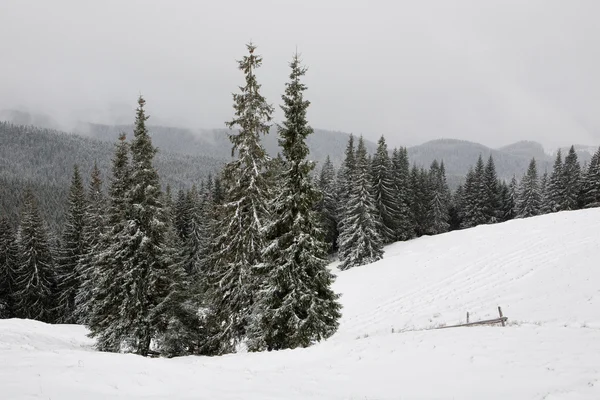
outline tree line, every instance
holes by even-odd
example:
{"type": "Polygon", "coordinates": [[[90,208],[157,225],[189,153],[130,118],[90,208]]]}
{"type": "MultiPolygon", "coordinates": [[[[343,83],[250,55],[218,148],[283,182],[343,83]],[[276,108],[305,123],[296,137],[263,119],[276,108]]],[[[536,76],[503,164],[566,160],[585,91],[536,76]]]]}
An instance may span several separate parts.
{"type": "Polygon", "coordinates": [[[186,191],[172,192],[168,185],[163,189],[154,161],[156,153],[146,124],[145,99],[139,97],[132,140],[121,134],[115,146],[108,180],[95,165],[86,188],[78,166],[73,170],[62,234],[54,239],[41,216],[34,189],[25,191],[18,230],[5,218],[0,219],[0,317],[28,318],[53,323],[77,323],[86,325],[101,351],[131,352],[143,355],[227,354],[241,348],[256,351],[305,347],[335,334],[341,314],[339,296],[331,289],[335,277],[327,268],[331,254],[337,254],[342,271],[381,259],[384,245],[397,241],[551,212],[594,206],[600,202],[600,149],[582,171],[573,147],[563,162],[559,151],[552,173],[539,177],[534,159],[518,184],[515,176],[509,184],[497,178],[492,157],[485,164],[481,156],[462,184],[453,194],[447,186],[443,161],[434,161],[428,169],[410,164],[406,148],[388,149],[384,136],[379,140],[377,150],[370,156],[362,138],[350,137],[342,165],[336,170],[328,157],[317,174],[305,141],[313,132],[306,117],[310,102],[303,97],[307,86],[301,80],[307,71],[296,54],[290,64],[290,77],[282,96],[284,120],[277,128],[280,150],[278,157],[269,158],[260,139],[271,128],[273,108],[263,96],[255,72],[263,62],[252,44],[238,66],[246,81],[233,96],[234,117],[228,122],[233,159],[218,173],[186,191]]]}
{"type": "Polygon", "coordinates": [[[327,248],[316,207],[320,194],[311,177],[315,164],[308,160],[307,137],[313,132],[305,116],[310,102],[304,99],[305,86],[302,80],[306,70],[297,54],[290,64],[290,78],[282,97],[285,119],[278,129],[281,155],[273,160],[268,156],[261,142],[261,136],[268,133],[274,109],[262,95],[255,71],[263,63],[252,44],[238,66],[245,76],[245,83],[233,97],[234,118],[226,124],[231,128],[232,158],[217,176],[186,192],[179,191],[173,201],[170,187],[163,190],[153,161],[157,150],[153,145],[146,125],[145,100],[139,97],[132,139],[121,134],[115,146],[107,191],[98,167],[94,168],[86,191],[78,166],[74,168],[63,232],[58,240],[53,240],[40,214],[35,193],[31,190],[26,193],[17,231],[4,218],[0,227],[0,296],[2,316],[34,319],[52,323],[80,323],[88,327],[98,349],[113,352],[126,351],[142,355],[225,354],[243,347],[253,351],[306,347],[333,334],[337,329],[341,306],[331,287],[334,277],[327,267],[327,248]]]}

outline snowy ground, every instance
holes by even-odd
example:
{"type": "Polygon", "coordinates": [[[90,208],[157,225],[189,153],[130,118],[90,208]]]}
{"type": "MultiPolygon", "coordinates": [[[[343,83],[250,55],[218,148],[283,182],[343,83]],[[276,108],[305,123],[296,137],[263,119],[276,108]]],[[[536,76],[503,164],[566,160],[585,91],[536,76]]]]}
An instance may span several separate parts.
{"type": "Polygon", "coordinates": [[[83,328],[76,326],[52,326],[32,321],[16,320],[0,321],[0,399],[106,399],[110,398],[191,399],[369,399],[600,399],[600,209],[555,214],[423,238],[387,247],[384,261],[340,273],[334,288],[343,294],[344,314],[339,332],[331,339],[310,349],[217,357],[188,357],[176,359],[146,359],[136,356],[94,352],[83,328]],[[469,310],[472,321],[496,316],[499,304],[510,321],[507,327],[482,327],[423,330],[430,327],[461,322],[469,310]]]}

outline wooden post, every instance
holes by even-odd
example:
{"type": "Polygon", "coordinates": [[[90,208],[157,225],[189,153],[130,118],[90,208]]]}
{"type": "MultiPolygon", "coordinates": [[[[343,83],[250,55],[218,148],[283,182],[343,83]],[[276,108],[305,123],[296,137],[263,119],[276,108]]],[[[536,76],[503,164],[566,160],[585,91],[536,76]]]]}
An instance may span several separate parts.
{"type": "Polygon", "coordinates": [[[501,320],[502,325],[503,327],[505,326],[505,322],[503,318],[503,314],[500,306],[498,306],[499,315],[501,320]]]}
{"type": "Polygon", "coordinates": [[[469,321],[469,312],[467,312],[466,317],[466,322],[468,325],[469,321]]]}

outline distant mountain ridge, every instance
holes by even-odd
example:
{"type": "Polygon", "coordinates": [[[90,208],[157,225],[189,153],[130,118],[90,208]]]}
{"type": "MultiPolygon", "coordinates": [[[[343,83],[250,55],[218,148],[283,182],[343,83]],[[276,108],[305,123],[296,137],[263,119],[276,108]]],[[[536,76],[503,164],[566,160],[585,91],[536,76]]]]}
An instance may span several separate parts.
{"type": "MultiPolygon", "coordinates": [[[[515,175],[518,181],[525,172],[531,159],[535,158],[537,163],[538,171],[540,175],[547,171],[551,173],[556,154],[546,154],[542,145],[536,142],[528,141],[521,141],[496,149],[490,148],[481,144],[462,140],[450,139],[440,139],[427,142],[421,145],[408,147],[408,153],[411,163],[426,167],[435,159],[444,161],[448,181],[451,187],[455,188],[462,182],[470,167],[474,166],[479,156],[483,157],[485,162],[492,155],[499,178],[508,181],[515,175]]],[[[576,146],[579,162],[583,165],[591,159],[592,148],[588,146],[576,146]]],[[[560,150],[566,155],[568,147],[560,150]]]]}
{"type": "MultiPolygon", "coordinates": [[[[195,130],[180,128],[151,125],[149,127],[153,142],[156,146],[169,152],[193,155],[203,155],[225,160],[230,159],[232,146],[228,135],[232,132],[227,129],[195,130]]],[[[329,155],[335,165],[341,164],[350,134],[319,129],[314,129],[314,133],[307,138],[311,159],[320,163],[329,155]]],[[[132,125],[117,125],[81,124],[74,132],[105,141],[114,141],[121,131],[131,132],[132,125]]],[[[262,137],[263,144],[268,153],[272,156],[276,156],[279,151],[277,128],[275,124],[268,134],[262,137]]],[[[369,152],[374,152],[376,147],[375,143],[365,140],[366,145],[369,152]]]]}

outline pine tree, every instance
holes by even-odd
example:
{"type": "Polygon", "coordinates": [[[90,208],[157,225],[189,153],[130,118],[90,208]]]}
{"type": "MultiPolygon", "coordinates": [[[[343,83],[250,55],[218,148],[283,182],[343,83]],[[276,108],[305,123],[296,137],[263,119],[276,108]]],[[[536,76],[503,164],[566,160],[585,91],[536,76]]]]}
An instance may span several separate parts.
{"type": "Polygon", "coordinates": [[[153,160],[156,150],[151,141],[146,124],[147,117],[144,110],[145,101],[140,95],[134,128],[134,137],[131,144],[131,167],[127,165],[127,145],[122,143],[118,148],[113,165],[113,181],[111,185],[111,205],[109,210],[110,228],[106,235],[108,242],[99,261],[100,273],[99,284],[94,293],[94,308],[90,320],[91,335],[98,338],[97,345],[101,350],[118,351],[125,344],[127,350],[145,356],[149,353],[151,339],[162,336],[168,327],[168,315],[165,311],[172,295],[172,288],[179,280],[183,272],[172,256],[174,252],[168,239],[169,215],[163,204],[164,198],[160,188],[159,177],[153,165],[153,160]],[[118,291],[110,280],[119,282],[118,291]]]}
{"type": "Polygon", "coordinates": [[[483,209],[487,224],[492,224],[498,222],[500,219],[500,200],[499,185],[494,162],[492,155],[490,155],[483,174],[484,198],[482,203],[483,209]]]}
{"type": "Polygon", "coordinates": [[[380,220],[380,235],[384,243],[387,244],[394,242],[396,238],[398,227],[397,217],[400,212],[397,201],[398,191],[395,183],[392,163],[389,156],[385,139],[382,135],[378,142],[378,147],[372,161],[371,169],[371,173],[373,181],[373,193],[380,220]]]}
{"type": "Polygon", "coordinates": [[[546,203],[544,208],[546,213],[556,212],[560,210],[563,196],[563,185],[562,181],[563,171],[563,165],[561,151],[562,150],[558,149],[553,169],[546,187],[546,203]]]}
{"type": "Polygon", "coordinates": [[[339,249],[339,236],[344,230],[345,217],[347,210],[350,193],[352,187],[354,183],[356,168],[354,136],[350,135],[345,151],[345,157],[337,175],[337,196],[336,200],[337,204],[337,229],[338,233],[337,244],[340,259],[346,258],[347,254],[343,254],[340,252],[348,250],[348,248],[339,249]]]}
{"type": "Polygon", "coordinates": [[[338,205],[336,199],[337,192],[335,174],[334,168],[329,156],[327,156],[320,173],[318,181],[318,186],[322,196],[317,208],[320,213],[325,237],[325,241],[328,245],[329,251],[333,253],[337,248],[337,243],[338,232],[337,227],[338,205]]]}
{"type": "Polygon", "coordinates": [[[10,318],[14,316],[13,295],[16,288],[15,284],[16,270],[19,260],[19,251],[15,233],[7,218],[1,216],[0,221],[0,319],[5,318],[10,318]]]}
{"type": "Polygon", "coordinates": [[[223,175],[225,190],[223,205],[219,207],[216,230],[219,234],[213,246],[210,284],[213,317],[221,329],[210,346],[217,346],[219,353],[231,352],[245,338],[255,294],[257,282],[255,270],[263,261],[262,254],[266,244],[264,228],[269,219],[268,204],[270,196],[266,171],[269,159],[260,141],[260,135],[268,133],[273,109],[262,96],[254,71],[262,65],[262,57],[255,54],[255,45],[247,44],[248,55],[238,62],[239,68],[245,75],[246,85],[240,88],[241,92],[233,95],[235,115],[234,119],[226,124],[231,128],[238,126],[240,132],[229,135],[233,145],[232,154],[237,153],[237,158],[224,166],[223,175]]]}
{"type": "Polygon", "coordinates": [[[595,207],[600,206],[600,147],[592,157],[583,181],[582,189],[583,207],[595,207]]]}
{"type": "Polygon", "coordinates": [[[85,250],[84,244],[85,212],[87,205],[83,183],[79,170],[79,167],[75,164],[68,199],[68,208],[64,233],[62,239],[62,251],[58,261],[57,276],[59,294],[58,303],[58,309],[59,321],[65,323],[73,323],[76,321],[75,314],[75,297],[79,289],[81,282],[77,266],[85,250]]]}
{"type": "Polygon", "coordinates": [[[440,234],[448,231],[450,227],[450,217],[449,213],[450,205],[450,195],[446,180],[444,163],[438,164],[435,159],[430,167],[429,176],[431,191],[431,198],[429,208],[429,216],[430,226],[428,234],[440,234]]]}
{"type": "Polygon", "coordinates": [[[549,172],[545,171],[540,180],[540,214],[546,214],[550,212],[550,206],[548,188],[549,190],[549,178],[548,173],[549,172]]]}
{"type": "Polygon", "coordinates": [[[579,208],[579,203],[581,187],[581,168],[577,158],[577,155],[573,146],[572,145],[566,158],[561,173],[562,194],[560,203],[559,204],[560,210],[574,210],[579,208]]]}
{"type": "MultiPolygon", "coordinates": [[[[514,198],[512,195],[511,186],[504,181],[499,181],[499,200],[500,198],[499,207],[499,222],[507,221],[514,218],[514,198]]],[[[514,184],[516,186],[516,178],[514,184]]]]}
{"type": "Polygon", "coordinates": [[[122,283],[126,295],[121,306],[121,321],[125,326],[129,343],[134,352],[143,356],[148,354],[152,338],[163,333],[166,328],[163,302],[168,301],[172,285],[179,280],[182,273],[181,266],[164,255],[174,252],[167,238],[169,215],[163,204],[163,198],[158,174],[153,165],[153,160],[157,150],[153,145],[146,126],[145,101],[140,95],[134,128],[134,137],[131,144],[131,184],[126,193],[126,199],[130,206],[130,212],[124,237],[125,248],[128,265],[122,283]]]}
{"type": "Polygon", "coordinates": [[[461,228],[462,220],[462,205],[464,192],[463,190],[463,186],[459,185],[456,190],[451,196],[451,202],[449,212],[449,218],[450,230],[458,230],[461,228]]]}
{"type": "Polygon", "coordinates": [[[407,150],[406,148],[402,147],[399,149],[394,149],[392,160],[394,185],[396,189],[396,197],[395,197],[397,213],[396,218],[396,240],[408,240],[414,236],[414,227],[411,223],[413,218],[411,214],[411,200],[412,196],[410,182],[410,167],[407,150]]]}
{"type": "Polygon", "coordinates": [[[302,96],[307,87],[300,81],[306,71],[296,53],[290,65],[291,71],[290,80],[282,97],[284,103],[281,107],[286,118],[279,128],[279,141],[283,156],[281,173],[277,179],[279,190],[272,203],[273,220],[266,228],[269,238],[269,243],[264,252],[263,278],[257,294],[253,320],[249,330],[249,349],[254,350],[276,350],[308,346],[332,335],[337,330],[341,306],[337,301],[338,297],[330,288],[335,276],[327,269],[326,248],[315,207],[320,198],[320,193],[313,185],[311,175],[315,163],[307,160],[309,151],[305,141],[313,131],[306,119],[307,109],[310,103],[302,96]]]}
{"type": "Polygon", "coordinates": [[[360,137],[356,152],[354,179],[344,213],[338,242],[341,264],[339,268],[343,270],[377,261],[383,257],[382,241],[379,232],[376,207],[371,190],[371,181],[366,149],[362,137],[360,137]]]}
{"type": "Polygon", "coordinates": [[[85,220],[82,238],[83,242],[83,254],[80,258],[77,265],[77,275],[80,280],[80,285],[75,297],[75,318],[78,323],[83,324],[87,324],[91,308],[91,303],[92,293],[97,283],[94,262],[97,254],[100,250],[100,239],[104,233],[105,223],[105,199],[102,187],[101,173],[96,164],[94,164],[89,185],[87,206],[84,214],[85,220]]]}
{"type": "Polygon", "coordinates": [[[518,190],[519,190],[516,178],[514,174],[508,187],[508,194],[507,198],[505,202],[504,215],[504,220],[510,220],[516,218],[516,211],[518,199],[518,190]]]}
{"type": "Polygon", "coordinates": [[[430,208],[432,197],[431,181],[427,172],[424,168],[419,168],[413,164],[410,175],[410,188],[411,186],[409,205],[410,203],[410,214],[411,220],[410,225],[414,230],[413,235],[419,237],[427,234],[431,231],[430,208]]]}
{"type": "Polygon", "coordinates": [[[525,218],[538,215],[540,214],[540,206],[541,200],[536,163],[535,159],[532,159],[527,172],[521,180],[518,197],[516,218],[525,218]]]}
{"type": "Polygon", "coordinates": [[[55,322],[56,315],[55,311],[56,303],[56,272],[50,243],[48,239],[47,229],[40,215],[36,199],[29,189],[25,194],[24,203],[21,219],[21,226],[18,238],[18,243],[20,259],[16,269],[14,281],[15,287],[13,297],[16,317],[37,320],[50,323],[55,322]]]}
{"type": "Polygon", "coordinates": [[[474,170],[470,170],[467,175],[464,190],[463,213],[463,219],[462,228],[468,228],[487,223],[490,219],[491,212],[486,215],[488,195],[485,176],[485,168],[483,160],[480,154],[474,170]]]}

